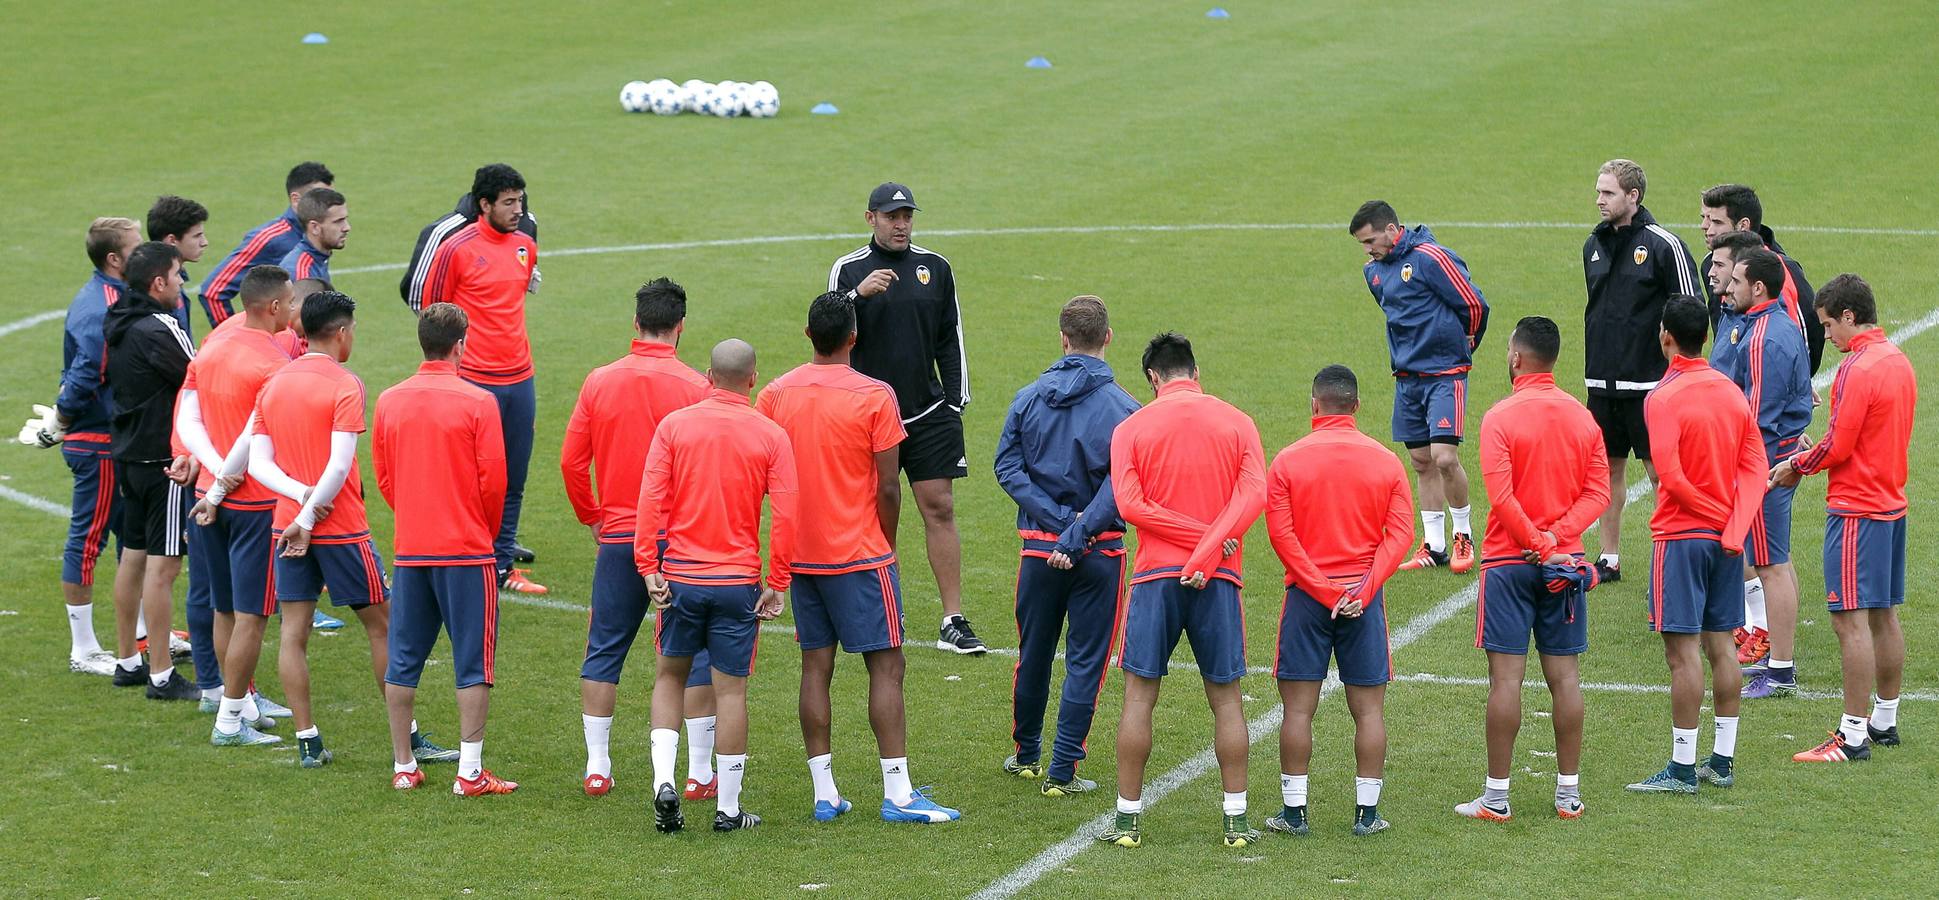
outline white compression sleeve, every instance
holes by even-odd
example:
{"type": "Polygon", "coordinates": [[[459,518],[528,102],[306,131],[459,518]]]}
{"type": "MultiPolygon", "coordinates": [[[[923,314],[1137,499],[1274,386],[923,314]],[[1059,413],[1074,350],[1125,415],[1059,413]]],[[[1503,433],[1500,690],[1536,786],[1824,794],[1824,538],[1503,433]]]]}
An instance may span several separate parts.
{"type": "Polygon", "coordinates": [[[299,503],[303,502],[309,487],[297,481],[285,472],[276,464],[274,447],[271,438],[265,434],[251,435],[248,469],[249,476],[279,494],[299,503]]]}
{"type": "Polygon", "coordinates": [[[175,430],[183,445],[205,470],[213,472],[221,466],[223,458],[213,445],[200,411],[198,391],[186,390],[179,395],[174,423],[175,430]]]}
{"type": "Polygon", "coordinates": [[[358,434],[354,432],[332,431],[331,436],[331,450],[328,463],[309,499],[304,505],[294,522],[307,530],[315,526],[315,508],[331,504],[343,486],[354,463],[358,434]]]}

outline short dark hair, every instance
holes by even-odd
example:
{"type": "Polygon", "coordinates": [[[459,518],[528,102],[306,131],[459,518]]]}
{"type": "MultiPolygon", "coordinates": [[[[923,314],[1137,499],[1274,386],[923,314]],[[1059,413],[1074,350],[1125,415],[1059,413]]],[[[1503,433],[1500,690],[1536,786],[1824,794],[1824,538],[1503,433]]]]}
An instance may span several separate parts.
{"type": "Polygon", "coordinates": [[[1733,265],[1741,265],[1745,267],[1746,278],[1750,281],[1764,284],[1767,297],[1775,298],[1779,296],[1785,280],[1786,272],[1782,261],[1776,254],[1762,247],[1758,247],[1739,256],[1733,255],[1733,265]]]}
{"type": "Polygon", "coordinates": [[[1141,360],[1141,368],[1160,377],[1177,377],[1189,375],[1196,367],[1191,342],[1184,336],[1174,331],[1167,331],[1156,335],[1148,343],[1141,360]]]}
{"type": "Polygon", "coordinates": [[[277,265],[259,265],[251,268],[245,273],[240,285],[238,296],[243,306],[248,307],[254,306],[269,299],[292,281],[288,271],[277,265]]]}
{"type": "Polygon", "coordinates": [[[207,209],[195,201],[172,195],[159,196],[147,214],[145,227],[150,240],[160,240],[166,237],[182,237],[197,224],[205,223],[209,217],[207,209]]]}
{"type": "Polygon", "coordinates": [[[1861,277],[1852,273],[1844,273],[1833,278],[1818,289],[1813,305],[1833,319],[1841,318],[1844,312],[1852,312],[1856,324],[1876,324],[1878,320],[1875,299],[1869,284],[1861,277]]]}
{"type": "Polygon", "coordinates": [[[1730,250],[1733,262],[1742,260],[1747,253],[1757,250],[1762,250],[1765,246],[1761,237],[1748,231],[1733,231],[1718,234],[1707,242],[1712,251],[1726,249],[1730,250]]]}
{"type": "Polygon", "coordinates": [[[1060,331],[1070,342],[1072,349],[1085,352],[1095,351],[1103,347],[1109,334],[1108,311],[1100,297],[1086,294],[1074,297],[1065,303],[1060,311],[1059,322],[1060,331]]]}
{"type": "Polygon", "coordinates": [[[468,328],[468,316],[463,309],[450,302],[437,302],[424,307],[418,318],[418,339],[425,359],[430,360],[444,359],[458,343],[465,338],[468,328]]]}
{"type": "Polygon", "coordinates": [[[303,301],[301,312],[302,331],[305,336],[311,339],[327,334],[353,321],[356,304],[352,298],[334,290],[323,290],[308,295],[303,301]]]}
{"type": "Polygon", "coordinates": [[[1687,294],[1673,294],[1665,303],[1662,324],[1663,329],[1676,341],[1679,350],[1684,356],[1699,357],[1708,333],[1709,315],[1705,300],[1687,294]]]}
{"type": "Polygon", "coordinates": [[[856,333],[857,326],[854,302],[845,292],[830,291],[820,295],[811,302],[807,320],[807,331],[816,353],[823,356],[828,356],[840,350],[850,336],[856,333]]]}
{"type": "Polygon", "coordinates": [[[90,225],[87,235],[86,252],[95,269],[100,269],[105,266],[108,256],[122,248],[125,233],[135,232],[139,238],[139,225],[131,219],[123,217],[104,217],[97,217],[90,225]]]}
{"type": "Polygon", "coordinates": [[[347,204],[344,195],[330,187],[318,187],[305,192],[299,200],[295,211],[300,224],[306,226],[310,222],[319,221],[327,215],[330,208],[347,204]]]}
{"type": "Polygon", "coordinates": [[[1750,228],[1754,229],[1761,225],[1762,215],[1761,203],[1754,189],[1746,185],[1729,183],[1712,187],[1702,192],[1701,205],[1707,208],[1723,208],[1733,227],[1741,220],[1749,219],[1750,228]]]}
{"type": "Polygon", "coordinates": [[[1334,364],[1323,367],[1314,377],[1312,385],[1312,397],[1317,401],[1322,412],[1337,414],[1352,412],[1359,403],[1357,377],[1351,369],[1344,365],[1334,364]]]}
{"type": "Polygon", "coordinates": [[[132,290],[147,295],[155,278],[166,276],[176,265],[181,256],[179,250],[173,245],[158,241],[147,241],[138,245],[129,255],[124,268],[124,280],[132,290]]]}
{"type": "Polygon", "coordinates": [[[306,161],[293,166],[286,177],[286,193],[295,191],[308,185],[320,183],[326,185],[334,185],[334,175],[322,162],[306,161]]]}
{"type": "Polygon", "coordinates": [[[685,318],[687,310],[687,296],[683,287],[665,277],[659,277],[642,285],[636,293],[635,321],[638,328],[647,334],[663,334],[671,330],[685,318]]]}
{"type": "Polygon", "coordinates": [[[1350,220],[1348,229],[1350,234],[1358,233],[1362,228],[1370,226],[1379,231],[1389,225],[1397,225],[1399,221],[1397,214],[1391,205],[1385,201],[1376,199],[1367,201],[1360,206],[1350,220]]]}
{"type": "Polygon", "coordinates": [[[1561,339],[1558,324],[1548,317],[1536,315],[1520,319],[1511,335],[1511,344],[1525,355],[1545,364],[1552,366],[1560,356],[1561,339]]]}
{"type": "Polygon", "coordinates": [[[498,163],[483,166],[475,171],[471,192],[482,210],[483,206],[496,202],[500,194],[508,190],[522,190],[526,188],[526,182],[520,173],[509,165],[498,163]]]}

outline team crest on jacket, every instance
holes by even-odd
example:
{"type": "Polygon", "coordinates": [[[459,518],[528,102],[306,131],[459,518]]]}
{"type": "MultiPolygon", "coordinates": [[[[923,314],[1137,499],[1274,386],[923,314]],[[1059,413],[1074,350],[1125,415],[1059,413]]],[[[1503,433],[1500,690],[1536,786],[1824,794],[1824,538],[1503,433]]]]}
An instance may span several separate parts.
{"type": "Polygon", "coordinates": [[[521,266],[525,266],[528,262],[528,249],[523,246],[519,246],[516,250],[518,261],[521,266]]]}
{"type": "Polygon", "coordinates": [[[923,265],[919,265],[916,270],[916,275],[918,282],[924,285],[928,285],[931,279],[931,274],[929,268],[923,265]]]}
{"type": "Polygon", "coordinates": [[[1731,343],[1734,345],[1738,343],[1740,330],[1738,326],[1733,326],[1730,338],[1731,343]]]}
{"type": "Polygon", "coordinates": [[[1411,263],[1408,264],[1404,264],[1400,272],[1401,277],[1403,282],[1411,282],[1412,268],[1411,263]]]}
{"type": "Polygon", "coordinates": [[[1648,257],[1648,251],[1646,247],[1642,245],[1638,245],[1635,249],[1633,255],[1634,260],[1637,265],[1641,265],[1645,263],[1648,257]]]}

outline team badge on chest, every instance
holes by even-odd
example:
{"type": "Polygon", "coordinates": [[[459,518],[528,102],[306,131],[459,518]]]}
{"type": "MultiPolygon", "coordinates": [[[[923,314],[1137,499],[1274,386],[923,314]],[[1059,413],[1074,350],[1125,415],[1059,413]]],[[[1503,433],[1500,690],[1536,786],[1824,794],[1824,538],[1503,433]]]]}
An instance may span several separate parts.
{"type": "Polygon", "coordinates": [[[1411,282],[1412,268],[1411,264],[1404,264],[1400,271],[1400,275],[1403,282],[1411,282]]]}
{"type": "Polygon", "coordinates": [[[1646,247],[1642,245],[1638,245],[1633,252],[1633,259],[1637,265],[1641,265],[1645,263],[1648,258],[1648,251],[1646,247]]]}
{"type": "Polygon", "coordinates": [[[520,265],[524,266],[528,265],[529,257],[527,248],[523,246],[519,246],[516,250],[517,259],[520,265]]]}
{"type": "Polygon", "coordinates": [[[931,273],[928,267],[924,265],[919,265],[916,269],[916,276],[919,283],[925,285],[929,284],[931,280],[931,273]]]}

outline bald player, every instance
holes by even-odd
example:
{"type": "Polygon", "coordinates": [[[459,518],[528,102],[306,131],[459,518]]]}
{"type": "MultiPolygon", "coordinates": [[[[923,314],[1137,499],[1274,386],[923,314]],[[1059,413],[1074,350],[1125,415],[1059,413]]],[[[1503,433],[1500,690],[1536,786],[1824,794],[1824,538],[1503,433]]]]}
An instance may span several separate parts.
{"type": "Polygon", "coordinates": [[[754,411],[749,400],[756,381],[755,351],[747,342],[729,338],[714,347],[707,376],[712,387],[706,398],[661,420],[645,462],[635,519],[634,558],[658,613],[655,637],[659,655],[651,712],[655,827],[664,833],[682,830],[684,822],[673,777],[685,689],[695,654],[708,651],[717,701],[718,799],[713,829],[722,832],[758,827],[761,819],[739,805],[747,758],[747,679],[752,673],[759,623],[783,612],[795,539],[796,487],[794,455],[784,430],[754,411]],[[762,498],[768,499],[772,513],[765,586],[760,582],[762,498]],[[664,554],[655,539],[663,524],[668,538],[664,554]]]}
{"type": "Polygon", "coordinates": [[[1487,772],[1482,796],[1454,808],[1459,815],[1491,821],[1510,820],[1509,790],[1515,741],[1523,713],[1521,694],[1531,636],[1552,698],[1558,776],[1553,808],[1565,820],[1582,816],[1579,771],[1584,716],[1577,658],[1588,646],[1586,591],[1595,585],[1595,568],[1585,563],[1582,537],[1608,505],[1608,460],[1599,429],[1587,407],[1555,384],[1553,372],[1562,346],[1558,325],[1544,316],[1522,318],[1510,338],[1507,361],[1513,392],[1484,414],[1479,454],[1491,510],[1484,535],[1482,578],[1477,596],[1475,644],[1487,653],[1489,688],[1486,717],[1487,772]]]}

